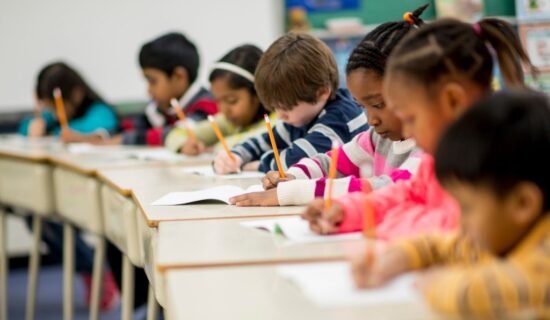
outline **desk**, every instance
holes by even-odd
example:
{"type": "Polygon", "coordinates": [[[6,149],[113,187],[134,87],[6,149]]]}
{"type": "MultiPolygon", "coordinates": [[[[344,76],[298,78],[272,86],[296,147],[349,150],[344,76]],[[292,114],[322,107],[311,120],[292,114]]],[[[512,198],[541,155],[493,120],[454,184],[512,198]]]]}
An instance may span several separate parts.
{"type": "Polygon", "coordinates": [[[238,319],[242,320],[253,319],[273,320],[280,319],[322,320],[343,319],[417,319],[425,320],[438,318],[421,303],[397,305],[362,306],[338,308],[322,308],[309,301],[303,294],[300,289],[291,282],[278,274],[275,266],[240,266],[242,267],[197,269],[183,270],[179,269],[169,270],[165,278],[167,294],[166,311],[167,319],[173,320],[182,319],[238,319]]]}

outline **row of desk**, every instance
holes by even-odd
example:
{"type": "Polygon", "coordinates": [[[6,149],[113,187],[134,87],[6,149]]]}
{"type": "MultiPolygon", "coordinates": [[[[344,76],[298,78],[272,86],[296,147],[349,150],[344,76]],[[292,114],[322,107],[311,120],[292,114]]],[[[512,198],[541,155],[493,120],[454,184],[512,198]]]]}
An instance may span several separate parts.
{"type": "MultiPolygon", "coordinates": [[[[320,308],[306,299],[298,288],[275,272],[276,265],[345,260],[348,256],[364,250],[366,243],[360,240],[325,243],[284,245],[280,236],[240,226],[241,221],[301,214],[303,207],[239,208],[230,205],[202,204],[179,206],[150,206],[151,202],[171,191],[190,191],[230,183],[245,188],[259,181],[252,179],[228,180],[198,176],[184,172],[184,167],[209,164],[209,159],[182,158],[169,161],[135,159],[127,156],[129,151],[147,149],[135,147],[119,147],[77,154],[69,152],[65,146],[52,139],[27,139],[4,135],[0,140],[0,203],[33,213],[33,249],[30,256],[27,310],[27,319],[33,319],[36,286],[40,262],[40,240],[42,219],[58,221],[64,225],[64,319],[72,319],[72,292],[74,273],[74,249],[73,236],[75,227],[94,234],[96,239],[90,319],[98,319],[102,272],[105,261],[105,241],[110,241],[123,252],[122,319],[132,319],[134,266],[144,268],[150,283],[147,319],[156,319],[158,311],[157,303],[165,308],[168,319],[217,319],[222,317],[234,319],[273,319],[278,318],[305,319],[363,318],[372,315],[381,318],[393,317],[426,319],[433,316],[421,304],[395,306],[335,308],[329,309],[320,308]]],[[[5,211],[0,213],[0,320],[7,319],[6,290],[7,259],[5,252],[5,211]]]]}

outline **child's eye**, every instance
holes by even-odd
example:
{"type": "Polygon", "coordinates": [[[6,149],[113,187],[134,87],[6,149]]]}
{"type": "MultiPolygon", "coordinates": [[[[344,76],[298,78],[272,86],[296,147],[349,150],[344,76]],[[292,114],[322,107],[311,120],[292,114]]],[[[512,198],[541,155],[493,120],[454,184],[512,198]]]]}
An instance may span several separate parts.
{"type": "Polygon", "coordinates": [[[381,102],[382,103],[374,104],[371,106],[376,109],[381,109],[385,108],[385,103],[381,102]]]}

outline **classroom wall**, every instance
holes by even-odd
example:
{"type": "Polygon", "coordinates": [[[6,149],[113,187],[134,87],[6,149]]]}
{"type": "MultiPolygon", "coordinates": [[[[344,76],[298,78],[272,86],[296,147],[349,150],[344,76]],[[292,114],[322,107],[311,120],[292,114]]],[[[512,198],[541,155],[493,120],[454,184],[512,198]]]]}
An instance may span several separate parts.
{"type": "Polygon", "coordinates": [[[205,83],[209,66],[232,47],[247,42],[258,45],[264,49],[283,31],[283,0],[166,0],[159,1],[141,0],[96,0],[90,1],[56,0],[43,1],[29,0],[0,0],[0,113],[29,109],[32,104],[32,92],[36,74],[43,65],[54,60],[62,59],[74,64],[97,89],[108,99],[115,102],[146,99],[146,88],[137,63],[137,53],[142,43],[168,31],[183,31],[198,44],[202,58],[201,77],[205,83]]]}

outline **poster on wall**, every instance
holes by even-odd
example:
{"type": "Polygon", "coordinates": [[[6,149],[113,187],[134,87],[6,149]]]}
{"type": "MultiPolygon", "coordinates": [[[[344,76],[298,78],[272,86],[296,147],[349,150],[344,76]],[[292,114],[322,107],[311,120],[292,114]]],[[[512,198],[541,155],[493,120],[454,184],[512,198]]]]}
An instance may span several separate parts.
{"type": "Polygon", "coordinates": [[[527,75],[526,80],[529,85],[546,93],[550,93],[550,23],[538,23],[534,24],[523,24],[519,26],[519,32],[522,43],[534,66],[538,69],[539,73],[536,79],[531,75],[527,75]]]}
{"type": "Polygon", "coordinates": [[[304,8],[308,13],[317,12],[322,12],[344,10],[356,10],[360,8],[360,0],[286,0],[286,5],[287,9],[298,7],[304,8]]]}
{"type": "Polygon", "coordinates": [[[518,20],[525,22],[550,21],[550,0],[516,0],[516,11],[518,20]]]}
{"type": "Polygon", "coordinates": [[[440,17],[450,17],[462,20],[468,22],[478,21],[483,15],[483,0],[435,0],[437,16],[440,17]]]}

